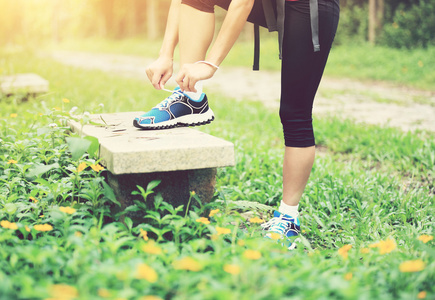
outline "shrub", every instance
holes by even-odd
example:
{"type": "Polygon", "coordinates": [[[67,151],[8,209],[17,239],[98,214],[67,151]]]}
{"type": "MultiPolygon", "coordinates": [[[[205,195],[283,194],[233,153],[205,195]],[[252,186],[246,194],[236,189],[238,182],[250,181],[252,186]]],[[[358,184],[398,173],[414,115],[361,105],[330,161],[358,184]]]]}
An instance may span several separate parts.
{"type": "Polygon", "coordinates": [[[397,9],[393,18],[393,22],[389,24],[385,24],[383,34],[381,39],[381,43],[391,47],[400,48],[411,48],[426,47],[430,45],[435,45],[435,37],[433,33],[435,30],[435,2],[431,0],[420,0],[417,4],[413,5],[409,10],[405,10],[403,5],[401,8],[397,9]]]}

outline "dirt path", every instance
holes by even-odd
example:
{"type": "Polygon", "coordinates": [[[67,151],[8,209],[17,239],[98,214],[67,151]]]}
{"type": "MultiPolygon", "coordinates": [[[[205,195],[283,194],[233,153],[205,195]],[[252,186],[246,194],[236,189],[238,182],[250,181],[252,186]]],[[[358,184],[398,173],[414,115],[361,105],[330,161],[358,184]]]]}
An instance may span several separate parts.
{"type": "MultiPolygon", "coordinates": [[[[422,91],[376,82],[363,82],[347,79],[336,79],[324,77],[322,81],[314,105],[314,117],[324,115],[337,116],[371,124],[386,125],[401,128],[405,130],[423,129],[435,131],[435,91],[422,91]]],[[[240,100],[251,100],[260,101],[268,108],[278,110],[279,105],[280,77],[279,72],[264,71],[254,72],[247,68],[231,68],[225,67],[220,69],[212,79],[206,84],[208,90],[217,91],[223,95],[240,100]]],[[[152,61],[141,57],[120,55],[57,51],[44,55],[64,64],[87,69],[97,69],[109,72],[114,72],[124,76],[146,80],[145,67],[152,61]]],[[[171,82],[172,87],[176,82],[171,82]]]]}

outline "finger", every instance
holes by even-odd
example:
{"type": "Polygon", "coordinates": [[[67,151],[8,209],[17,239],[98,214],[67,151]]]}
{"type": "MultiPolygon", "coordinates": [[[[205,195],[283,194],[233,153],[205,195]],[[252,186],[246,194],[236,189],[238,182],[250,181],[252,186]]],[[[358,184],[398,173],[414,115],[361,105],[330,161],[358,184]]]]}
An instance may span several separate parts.
{"type": "Polygon", "coordinates": [[[155,87],[153,88],[160,89],[160,84],[159,84],[161,79],[161,75],[157,73],[155,73],[152,78],[151,84],[155,87]]]}
{"type": "Polygon", "coordinates": [[[164,86],[170,78],[171,78],[172,74],[173,73],[170,72],[166,73],[161,77],[160,82],[160,86],[164,86]]]}
{"type": "Polygon", "coordinates": [[[194,92],[196,93],[197,91],[195,87],[197,80],[195,79],[190,79],[189,82],[188,88],[190,92],[194,92]]]}
{"type": "Polygon", "coordinates": [[[184,81],[183,83],[184,78],[184,74],[180,72],[180,74],[179,72],[176,78],[176,81],[182,92],[183,90],[184,92],[184,81]]]}

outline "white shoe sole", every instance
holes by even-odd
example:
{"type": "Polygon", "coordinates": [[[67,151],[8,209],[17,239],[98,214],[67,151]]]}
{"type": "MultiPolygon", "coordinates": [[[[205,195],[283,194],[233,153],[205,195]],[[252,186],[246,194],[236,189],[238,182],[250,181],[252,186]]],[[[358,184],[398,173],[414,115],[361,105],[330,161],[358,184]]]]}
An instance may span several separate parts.
{"type": "Polygon", "coordinates": [[[193,114],[187,115],[170,120],[153,124],[139,124],[135,119],[132,124],[136,127],[144,129],[165,129],[172,128],[178,126],[195,126],[204,125],[209,123],[214,120],[214,115],[213,111],[209,108],[207,112],[200,114],[193,114]]]}

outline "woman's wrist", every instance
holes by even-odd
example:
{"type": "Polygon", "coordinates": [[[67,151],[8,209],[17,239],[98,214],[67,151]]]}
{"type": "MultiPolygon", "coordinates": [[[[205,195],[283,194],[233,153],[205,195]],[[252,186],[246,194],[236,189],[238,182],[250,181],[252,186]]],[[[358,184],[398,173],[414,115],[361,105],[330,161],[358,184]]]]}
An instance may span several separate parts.
{"type": "Polygon", "coordinates": [[[197,64],[205,64],[210,66],[216,69],[216,70],[220,69],[218,68],[220,67],[215,64],[211,62],[207,61],[198,61],[194,63],[197,64]]]}

